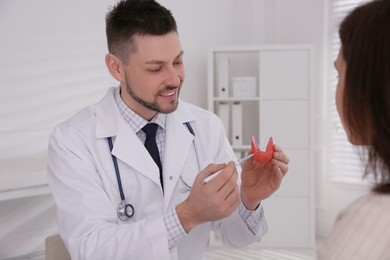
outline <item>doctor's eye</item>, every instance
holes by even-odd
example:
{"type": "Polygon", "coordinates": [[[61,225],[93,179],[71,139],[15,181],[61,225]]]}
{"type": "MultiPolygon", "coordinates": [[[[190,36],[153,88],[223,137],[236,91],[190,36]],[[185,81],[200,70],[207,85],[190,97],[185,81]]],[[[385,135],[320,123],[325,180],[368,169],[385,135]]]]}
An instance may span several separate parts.
{"type": "Polygon", "coordinates": [[[157,67],[155,68],[150,68],[149,71],[152,72],[159,72],[161,69],[161,67],[157,67]]]}

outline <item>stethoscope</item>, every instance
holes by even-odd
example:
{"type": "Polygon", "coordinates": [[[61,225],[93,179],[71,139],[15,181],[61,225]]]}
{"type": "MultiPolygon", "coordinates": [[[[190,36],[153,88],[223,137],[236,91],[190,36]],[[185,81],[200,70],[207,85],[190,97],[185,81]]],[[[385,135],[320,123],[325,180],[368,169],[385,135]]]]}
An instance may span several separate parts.
{"type": "MultiPolygon", "coordinates": [[[[118,165],[116,156],[112,154],[113,146],[112,137],[108,137],[107,139],[112,158],[116,174],[119,192],[120,194],[121,200],[117,207],[117,210],[116,210],[118,218],[122,221],[126,221],[130,219],[130,218],[134,216],[135,210],[133,205],[129,203],[126,203],[126,199],[124,194],[122,185],[121,180],[120,173],[118,165]]],[[[190,133],[195,137],[195,133],[192,127],[189,122],[185,122],[184,124],[186,125],[190,133]]],[[[183,181],[184,183],[190,190],[192,188],[191,187],[183,181]]],[[[198,161],[198,165],[199,165],[199,161],[197,156],[197,152],[195,151],[196,156],[198,161]]],[[[194,143],[194,147],[196,147],[195,142],[194,143]]]]}
{"type": "Polygon", "coordinates": [[[118,218],[122,221],[126,221],[134,215],[134,208],[132,204],[126,203],[126,201],[122,186],[120,174],[118,165],[116,157],[112,153],[113,145],[112,141],[112,137],[108,137],[107,139],[111,154],[116,174],[117,181],[121,199],[121,201],[118,205],[117,210],[116,209],[118,218]]]}

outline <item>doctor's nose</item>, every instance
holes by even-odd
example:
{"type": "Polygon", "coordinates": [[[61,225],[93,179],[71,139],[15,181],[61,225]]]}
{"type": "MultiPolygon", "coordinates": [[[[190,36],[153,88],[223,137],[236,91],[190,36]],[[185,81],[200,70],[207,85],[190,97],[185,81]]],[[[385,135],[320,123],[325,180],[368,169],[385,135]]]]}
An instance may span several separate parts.
{"type": "Polygon", "coordinates": [[[184,75],[183,71],[174,67],[170,67],[167,71],[165,80],[164,81],[165,84],[171,86],[180,86],[180,84],[183,79],[184,75]]]}

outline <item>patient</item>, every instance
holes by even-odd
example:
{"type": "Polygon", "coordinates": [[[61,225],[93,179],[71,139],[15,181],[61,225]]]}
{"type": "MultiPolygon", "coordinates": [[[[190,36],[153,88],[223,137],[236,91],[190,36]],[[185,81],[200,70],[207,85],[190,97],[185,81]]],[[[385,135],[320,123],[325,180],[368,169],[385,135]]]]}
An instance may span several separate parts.
{"type": "Polygon", "coordinates": [[[335,65],[339,77],[336,94],[336,107],[350,142],[355,145],[368,150],[368,158],[363,176],[373,176],[376,182],[371,193],[359,199],[340,213],[330,236],[318,253],[318,259],[325,260],[339,259],[346,260],[365,260],[390,259],[390,101],[390,0],[381,0],[368,3],[356,8],[342,22],[339,29],[339,34],[341,41],[341,47],[335,65]]]}

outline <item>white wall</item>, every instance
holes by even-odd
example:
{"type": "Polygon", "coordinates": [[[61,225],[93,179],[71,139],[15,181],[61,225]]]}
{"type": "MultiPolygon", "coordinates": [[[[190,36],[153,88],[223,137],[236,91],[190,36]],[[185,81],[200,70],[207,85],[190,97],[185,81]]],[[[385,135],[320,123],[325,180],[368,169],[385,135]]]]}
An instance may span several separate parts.
{"type": "Polygon", "coordinates": [[[45,169],[46,161],[47,139],[54,126],[88,104],[99,100],[107,88],[115,84],[110,78],[106,70],[104,62],[104,56],[106,49],[104,25],[104,16],[107,6],[107,2],[83,1],[62,1],[58,2],[43,0],[28,1],[18,0],[5,0],[0,2],[1,6],[0,11],[0,84],[1,88],[0,97],[0,138],[4,141],[0,142],[0,190],[14,189],[34,185],[40,185],[46,183],[46,176],[45,169]]]}
{"type": "MultiPolygon", "coordinates": [[[[324,85],[324,44],[325,40],[324,15],[325,0],[212,0],[183,1],[179,0],[161,0],[160,2],[172,11],[177,21],[180,36],[185,53],[184,57],[187,75],[181,98],[205,108],[207,104],[207,51],[210,46],[219,45],[258,44],[314,44],[316,48],[317,128],[319,144],[317,154],[319,158],[323,158],[325,110],[326,105],[323,100],[326,89],[324,85]]],[[[86,23],[89,29],[96,33],[96,37],[92,39],[97,50],[93,53],[96,58],[95,70],[103,79],[92,97],[79,101],[74,109],[87,105],[94,99],[98,99],[112,81],[106,77],[103,59],[105,48],[102,23],[106,5],[112,3],[109,0],[83,4],[79,1],[68,1],[49,4],[48,0],[25,1],[17,0],[1,0],[0,5],[0,57],[8,56],[7,62],[0,63],[0,86],[2,90],[0,98],[0,111],[5,111],[0,117],[6,116],[7,120],[14,120],[11,111],[5,104],[13,109],[13,104],[5,101],[23,94],[26,100],[34,91],[31,78],[28,82],[21,81],[25,73],[18,73],[25,63],[13,63],[13,57],[20,53],[19,45],[10,44],[4,33],[11,35],[17,34],[21,43],[24,38],[31,39],[34,35],[31,30],[38,29],[27,24],[36,24],[53,29],[57,16],[46,15],[53,8],[62,12],[57,15],[63,14],[80,22],[79,26],[75,26],[73,31],[63,31],[68,37],[75,37],[82,32],[79,27],[86,23]],[[27,9],[16,10],[21,3],[28,5],[27,9]],[[30,91],[26,93],[23,88],[31,85],[30,91]],[[4,82],[5,74],[13,76],[4,82]],[[15,79],[20,85],[14,84],[11,79],[15,79]],[[6,19],[11,19],[18,24],[11,23],[6,19]],[[13,87],[5,88],[4,83],[13,87]],[[21,32],[13,31],[15,27],[21,32]],[[75,36],[68,36],[74,32],[75,36]],[[87,12],[83,16],[82,11],[87,12]]],[[[56,230],[52,201],[49,195],[30,198],[23,198],[7,201],[0,201],[0,259],[25,254],[43,249],[43,237],[56,230]],[[10,237],[13,245],[23,245],[23,247],[10,246],[10,237]]],[[[10,134],[13,130],[0,126],[0,139],[7,138],[8,146],[16,150],[22,147],[16,136],[10,134]]],[[[47,97],[43,94],[40,99],[34,100],[34,104],[45,104],[49,110],[52,105],[45,103],[47,97]]],[[[316,175],[324,173],[323,160],[318,160],[316,175]]],[[[7,149],[0,150],[0,160],[7,157],[7,149]]],[[[74,91],[80,91],[84,86],[80,81],[74,91]]],[[[34,60],[30,59],[28,64],[33,70],[35,65],[34,60]]],[[[65,111],[61,116],[65,118],[74,111],[65,111]]],[[[76,48],[81,45],[74,44],[70,48],[76,48]]],[[[42,75],[41,81],[45,82],[46,76],[42,75]]],[[[87,78],[84,83],[87,87],[89,83],[87,78]]],[[[18,131],[27,131],[23,127],[18,131]]],[[[323,204],[322,198],[318,201],[323,204]]]]}
{"type": "Polygon", "coordinates": [[[32,1],[14,0],[2,0],[0,6],[0,140],[0,259],[26,254],[43,249],[44,239],[47,234],[56,232],[55,213],[51,197],[47,195],[39,195],[27,198],[29,191],[14,192],[9,190],[46,183],[46,164],[47,138],[55,125],[88,104],[99,100],[108,87],[113,83],[106,72],[104,62],[105,46],[104,15],[109,1],[59,1],[37,0],[32,1]]]}

